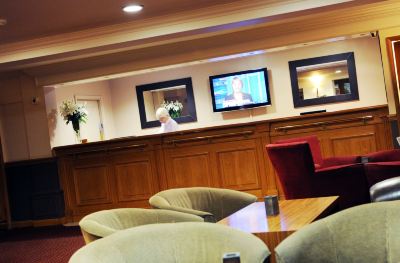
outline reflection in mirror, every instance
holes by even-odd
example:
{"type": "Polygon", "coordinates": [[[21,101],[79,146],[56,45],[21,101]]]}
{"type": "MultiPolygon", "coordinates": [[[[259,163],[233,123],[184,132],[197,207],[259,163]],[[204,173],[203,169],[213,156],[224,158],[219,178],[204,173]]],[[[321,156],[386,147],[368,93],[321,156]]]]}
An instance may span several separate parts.
{"type": "Polygon", "coordinates": [[[186,86],[182,85],[173,87],[156,90],[144,91],[143,93],[146,115],[146,119],[149,121],[153,121],[157,120],[156,116],[156,112],[159,107],[165,102],[173,102],[177,101],[181,103],[183,107],[180,113],[180,116],[185,116],[189,115],[187,104],[187,97],[186,86]]]}
{"type": "Polygon", "coordinates": [[[299,87],[299,97],[304,100],[316,98],[340,95],[349,94],[351,93],[350,89],[350,85],[348,72],[347,67],[347,61],[343,61],[333,62],[309,66],[299,67],[296,69],[297,71],[299,87]]]}
{"type": "Polygon", "coordinates": [[[358,93],[354,57],[353,52],[315,58],[293,61],[289,62],[292,85],[293,100],[296,107],[345,101],[358,99],[358,93]]]}
{"type": "Polygon", "coordinates": [[[197,120],[193,90],[191,78],[179,79],[155,83],[140,85],[136,87],[140,117],[142,129],[147,128],[160,126],[160,122],[156,118],[156,110],[163,105],[163,103],[169,104],[173,103],[181,106],[174,110],[169,108],[169,113],[174,120],[179,123],[193,122],[197,120]]]}

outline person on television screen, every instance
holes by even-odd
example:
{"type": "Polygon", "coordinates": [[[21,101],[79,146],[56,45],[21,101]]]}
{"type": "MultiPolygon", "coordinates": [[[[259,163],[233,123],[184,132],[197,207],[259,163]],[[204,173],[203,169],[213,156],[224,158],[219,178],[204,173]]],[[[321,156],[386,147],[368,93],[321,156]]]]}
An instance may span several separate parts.
{"type": "Polygon", "coordinates": [[[161,107],[157,109],[156,114],[156,118],[160,121],[161,125],[161,127],[159,131],[159,133],[173,132],[178,130],[180,128],[179,127],[176,121],[170,117],[169,113],[168,112],[164,107],[161,107]]]}
{"type": "Polygon", "coordinates": [[[232,80],[232,87],[233,93],[229,95],[227,95],[224,99],[223,106],[225,107],[236,106],[240,106],[253,103],[253,100],[251,94],[242,92],[243,84],[241,79],[235,76],[232,80]]]}

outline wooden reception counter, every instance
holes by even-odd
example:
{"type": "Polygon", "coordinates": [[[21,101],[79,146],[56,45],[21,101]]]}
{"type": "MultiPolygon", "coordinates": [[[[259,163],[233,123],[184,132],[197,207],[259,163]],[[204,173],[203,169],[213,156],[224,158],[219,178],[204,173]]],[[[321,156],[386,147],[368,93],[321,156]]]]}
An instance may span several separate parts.
{"type": "Polygon", "coordinates": [[[279,139],[304,136],[314,134],[318,136],[321,142],[323,156],[335,156],[365,153],[392,148],[391,135],[387,105],[360,109],[272,120],[183,131],[173,133],[136,137],[130,137],[77,145],[57,147],[52,150],[58,158],[60,177],[65,199],[65,214],[67,223],[77,221],[86,214],[100,210],[121,207],[148,207],[148,198],[161,190],[179,187],[204,186],[226,188],[249,192],[260,197],[269,194],[278,194],[280,188],[264,148],[265,145],[279,139]]]}

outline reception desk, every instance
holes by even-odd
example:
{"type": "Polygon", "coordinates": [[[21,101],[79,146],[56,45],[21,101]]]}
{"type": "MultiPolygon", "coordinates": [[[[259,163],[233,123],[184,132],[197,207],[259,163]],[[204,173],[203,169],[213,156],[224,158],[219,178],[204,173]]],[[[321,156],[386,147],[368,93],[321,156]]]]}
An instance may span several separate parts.
{"type": "Polygon", "coordinates": [[[64,193],[66,222],[77,221],[85,215],[94,211],[120,207],[148,207],[148,198],[161,190],[180,187],[204,186],[226,188],[252,193],[259,197],[271,194],[281,194],[280,187],[265,150],[265,145],[280,139],[316,134],[321,142],[322,152],[325,157],[356,154],[363,154],[374,151],[393,148],[387,105],[367,108],[329,113],[325,113],[215,127],[138,137],[130,137],[77,145],[57,147],[52,150],[58,159],[60,179],[64,193]]]}

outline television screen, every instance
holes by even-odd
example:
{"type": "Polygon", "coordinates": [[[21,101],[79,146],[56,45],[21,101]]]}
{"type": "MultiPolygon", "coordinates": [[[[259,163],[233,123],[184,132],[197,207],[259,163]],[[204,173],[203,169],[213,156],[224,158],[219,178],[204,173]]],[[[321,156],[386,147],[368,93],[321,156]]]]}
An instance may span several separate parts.
{"type": "Polygon", "coordinates": [[[263,69],[251,70],[225,74],[221,75],[211,76],[209,77],[212,96],[213,108],[214,112],[228,111],[263,106],[271,104],[269,93],[267,70],[268,69],[264,68],[263,69]]]}

